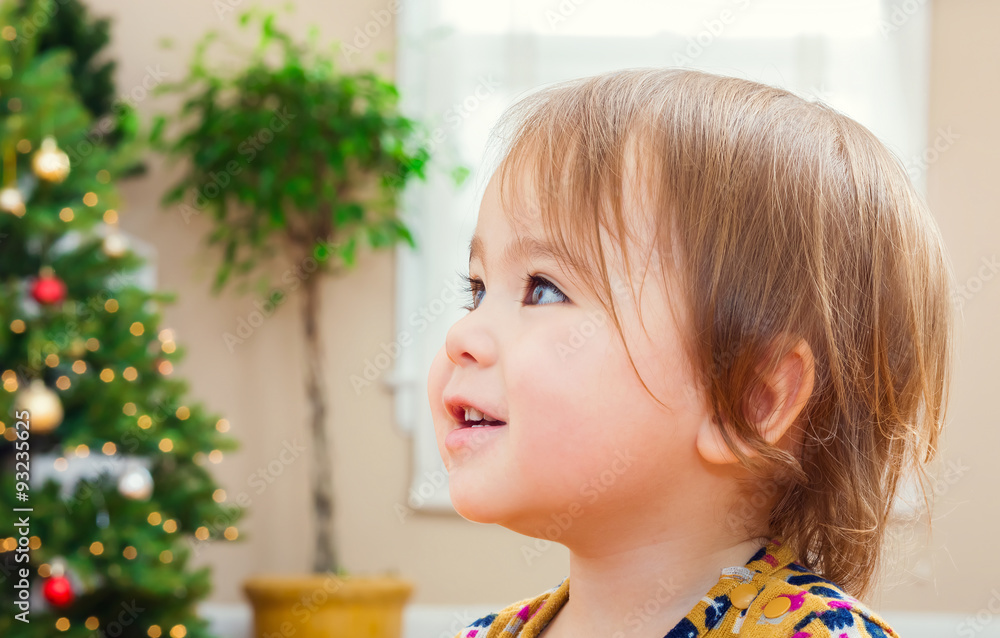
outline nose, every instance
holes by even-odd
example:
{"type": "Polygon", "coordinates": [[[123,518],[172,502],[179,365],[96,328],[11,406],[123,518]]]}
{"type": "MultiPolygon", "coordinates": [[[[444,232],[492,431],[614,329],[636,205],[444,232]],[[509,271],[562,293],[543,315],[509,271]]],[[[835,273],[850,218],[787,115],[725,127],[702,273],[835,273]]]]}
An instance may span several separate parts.
{"type": "Polygon", "coordinates": [[[480,366],[488,366],[493,364],[496,358],[496,340],[492,328],[488,324],[484,306],[480,305],[476,310],[470,312],[453,324],[446,334],[445,347],[448,357],[455,365],[460,367],[476,364],[480,366]]]}

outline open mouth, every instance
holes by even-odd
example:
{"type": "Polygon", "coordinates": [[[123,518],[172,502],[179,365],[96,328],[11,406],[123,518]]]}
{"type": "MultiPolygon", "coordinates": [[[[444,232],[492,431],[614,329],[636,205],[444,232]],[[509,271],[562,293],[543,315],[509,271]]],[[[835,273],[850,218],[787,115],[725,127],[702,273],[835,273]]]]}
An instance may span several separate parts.
{"type": "Polygon", "coordinates": [[[455,412],[459,426],[463,428],[496,427],[506,425],[506,422],[492,417],[472,407],[456,407],[455,412]]]}
{"type": "Polygon", "coordinates": [[[446,400],[447,410],[455,426],[446,435],[444,445],[452,453],[474,451],[488,445],[487,441],[496,441],[498,437],[503,438],[508,423],[498,416],[505,413],[501,407],[492,408],[482,403],[474,403],[475,399],[455,396],[446,400]],[[485,406],[489,413],[479,406],[485,406]]]}
{"type": "Polygon", "coordinates": [[[472,428],[483,427],[494,427],[506,425],[506,423],[501,421],[491,421],[493,422],[483,421],[476,422],[474,421],[466,421],[461,424],[461,427],[468,427],[472,428]]]}

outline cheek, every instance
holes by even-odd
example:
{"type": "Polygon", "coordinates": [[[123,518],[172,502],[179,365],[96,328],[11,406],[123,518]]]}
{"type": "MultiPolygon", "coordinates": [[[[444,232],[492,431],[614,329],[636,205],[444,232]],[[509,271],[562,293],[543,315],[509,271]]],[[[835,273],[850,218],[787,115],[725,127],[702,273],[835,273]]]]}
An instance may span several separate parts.
{"type": "Polygon", "coordinates": [[[554,326],[519,341],[517,352],[510,357],[505,371],[513,427],[510,433],[512,448],[525,451],[516,458],[516,471],[533,485],[543,480],[555,482],[554,489],[575,491],[614,456],[615,449],[622,445],[620,425],[638,405],[632,390],[623,380],[634,377],[627,361],[621,362],[620,347],[607,329],[594,324],[590,327],[576,323],[554,326]]]}
{"type": "Polygon", "coordinates": [[[448,419],[443,403],[443,391],[452,371],[453,365],[447,355],[443,345],[430,365],[427,380],[427,396],[434,425],[438,446],[443,458],[445,458],[444,437],[444,427],[448,419]]]}
{"type": "Polygon", "coordinates": [[[535,484],[545,479],[555,492],[574,495],[598,478],[615,483],[622,494],[656,483],[676,481],[693,457],[696,414],[692,413],[684,373],[671,357],[678,355],[668,344],[659,343],[654,351],[668,354],[655,357],[644,355],[655,347],[643,340],[633,353],[634,363],[649,390],[642,384],[613,328],[591,331],[589,337],[571,340],[566,336],[583,333],[566,328],[549,336],[549,345],[524,341],[518,360],[534,362],[509,375],[510,383],[517,385],[508,395],[516,398],[516,415],[523,426],[512,431],[516,449],[531,451],[518,459],[518,471],[535,484]],[[623,458],[631,459],[627,471],[621,471],[623,458]]]}
{"type": "Polygon", "coordinates": [[[509,397],[516,404],[512,407],[547,431],[568,422],[578,421],[580,416],[591,412],[590,398],[607,381],[604,377],[613,349],[610,334],[602,327],[587,329],[588,319],[573,316],[564,321],[538,328],[516,340],[517,346],[506,355],[505,370],[509,397]]]}

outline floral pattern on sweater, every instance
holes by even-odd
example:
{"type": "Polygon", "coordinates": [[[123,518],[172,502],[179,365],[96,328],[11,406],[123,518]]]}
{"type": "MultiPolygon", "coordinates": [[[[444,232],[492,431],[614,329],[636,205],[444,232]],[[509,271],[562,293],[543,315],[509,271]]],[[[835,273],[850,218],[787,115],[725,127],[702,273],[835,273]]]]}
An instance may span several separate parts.
{"type": "MultiPolygon", "coordinates": [[[[752,638],[899,638],[898,634],[875,612],[832,582],[812,572],[797,562],[797,558],[779,538],[772,538],[743,565],[721,569],[720,579],[684,618],[663,634],[665,638],[730,638],[736,635],[752,638]],[[735,592],[746,594],[747,588],[735,589],[747,582],[756,592],[748,604],[737,595],[729,598],[735,592]]],[[[455,638],[536,638],[568,600],[570,580],[567,576],[557,585],[534,597],[525,599],[476,620],[458,633],[455,638]]],[[[629,632],[624,628],[610,638],[630,638],[629,632]]]]}

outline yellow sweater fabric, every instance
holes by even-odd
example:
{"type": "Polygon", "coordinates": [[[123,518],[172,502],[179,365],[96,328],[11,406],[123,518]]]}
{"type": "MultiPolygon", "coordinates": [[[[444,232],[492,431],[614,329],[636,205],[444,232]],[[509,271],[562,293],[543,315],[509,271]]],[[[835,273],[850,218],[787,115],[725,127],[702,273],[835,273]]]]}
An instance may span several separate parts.
{"type": "MultiPolygon", "coordinates": [[[[743,565],[721,569],[720,579],[688,614],[672,628],[663,628],[664,638],[729,638],[736,635],[752,638],[899,638],[895,631],[879,616],[860,601],[845,592],[836,584],[819,576],[796,562],[796,557],[780,538],[773,538],[743,565]]],[[[525,599],[478,619],[457,634],[455,638],[536,638],[569,598],[570,578],[566,577],[560,584],[534,597],[525,599]]],[[[607,638],[629,638],[644,625],[640,606],[638,612],[626,618],[622,630],[607,638]]]]}

